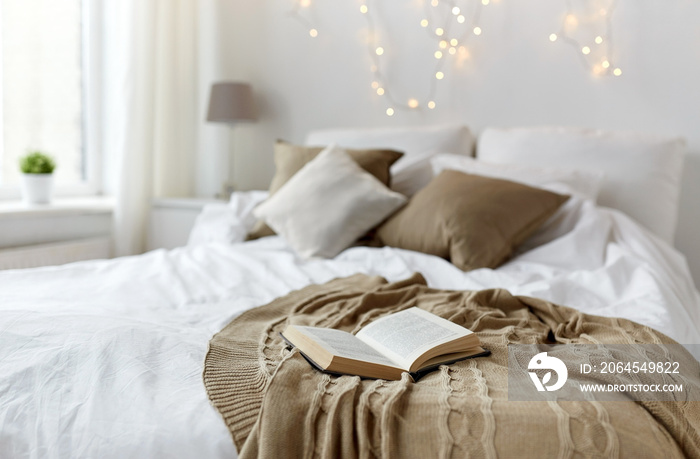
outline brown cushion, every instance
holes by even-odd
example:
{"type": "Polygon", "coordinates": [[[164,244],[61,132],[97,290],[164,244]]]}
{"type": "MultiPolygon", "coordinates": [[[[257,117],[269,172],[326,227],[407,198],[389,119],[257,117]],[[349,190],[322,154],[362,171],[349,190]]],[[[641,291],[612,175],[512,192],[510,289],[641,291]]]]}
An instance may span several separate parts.
{"type": "Polygon", "coordinates": [[[566,201],[568,197],[514,182],[468,174],[452,170],[445,170],[412,198],[408,204],[378,228],[377,236],[385,245],[403,248],[443,257],[465,271],[484,267],[495,268],[507,260],[517,246],[527,238],[566,201]]]}
{"type": "MultiPolygon", "coordinates": [[[[270,195],[275,193],[295,174],[307,163],[317,156],[325,147],[311,147],[295,145],[278,139],[274,147],[274,160],[276,168],[276,172],[271,182],[269,190],[270,195]]],[[[345,149],[352,159],[362,168],[374,176],[388,187],[390,186],[390,166],[404,154],[393,150],[381,149],[369,149],[363,150],[345,149]]],[[[257,239],[261,237],[274,235],[276,233],[262,221],[258,221],[248,235],[247,240],[257,239]]]]}

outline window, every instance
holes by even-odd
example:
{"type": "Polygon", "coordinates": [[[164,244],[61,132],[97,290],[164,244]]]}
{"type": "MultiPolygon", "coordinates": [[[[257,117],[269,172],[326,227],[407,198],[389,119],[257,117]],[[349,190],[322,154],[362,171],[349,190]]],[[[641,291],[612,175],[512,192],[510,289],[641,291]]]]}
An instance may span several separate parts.
{"type": "Polygon", "coordinates": [[[90,179],[89,156],[87,152],[85,88],[83,45],[83,6],[81,0],[0,0],[1,28],[1,65],[0,158],[0,197],[18,197],[17,191],[19,178],[18,158],[31,149],[44,150],[56,159],[55,186],[59,194],[74,194],[97,190],[90,179]]]}

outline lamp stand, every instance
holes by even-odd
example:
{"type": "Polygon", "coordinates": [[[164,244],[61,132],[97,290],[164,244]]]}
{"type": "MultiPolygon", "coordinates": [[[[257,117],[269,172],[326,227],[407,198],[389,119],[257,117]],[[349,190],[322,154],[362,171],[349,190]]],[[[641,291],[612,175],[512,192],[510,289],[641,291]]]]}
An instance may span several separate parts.
{"type": "Polygon", "coordinates": [[[226,144],[225,167],[223,168],[226,172],[220,190],[215,197],[218,199],[229,201],[232,193],[236,190],[235,177],[236,162],[235,159],[235,139],[234,135],[235,129],[235,125],[231,125],[226,137],[226,144]]]}
{"type": "MultiPolygon", "coordinates": [[[[235,123],[256,121],[252,89],[249,83],[224,81],[212,84],[206,121],[225,123],[229,124],[233,130],[235,123]]],[[[227,155],[225,163],[226,179],[223,184],[220,193],[216,194],[218,199],[230,199],[230,195],[234,191],[235,151],[234,144],[232,140],[233,133],[229,132],[228,136],[227,155]]]]}

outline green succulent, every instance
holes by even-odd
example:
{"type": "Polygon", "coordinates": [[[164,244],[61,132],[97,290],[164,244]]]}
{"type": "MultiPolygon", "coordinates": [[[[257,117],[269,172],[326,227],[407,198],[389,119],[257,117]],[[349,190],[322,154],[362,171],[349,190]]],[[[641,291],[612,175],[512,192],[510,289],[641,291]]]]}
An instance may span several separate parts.
{"type": "Polygon", "coordinates": [[[53,172],[56,166],[55,161],[49,156],[39,151],[33,151],[20,158],[19,162],[21,171],[24,173],[33,174],[49,174],[53,172]]]}

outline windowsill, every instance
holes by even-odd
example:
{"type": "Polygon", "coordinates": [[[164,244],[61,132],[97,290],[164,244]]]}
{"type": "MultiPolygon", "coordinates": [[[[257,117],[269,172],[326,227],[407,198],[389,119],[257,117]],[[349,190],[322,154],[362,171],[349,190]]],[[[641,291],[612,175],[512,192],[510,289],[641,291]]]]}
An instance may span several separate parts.
{"type": "Polygon", "coordinates": [[[20,201],[0,201],[0,219],[12,218],[64,216],[99,214],[112,214],[114,206],[114,198],[107,196],[94,196],[90,197],[62,198],[57,198],[48,204],[40,204],[30,205],[20,201]]]}

